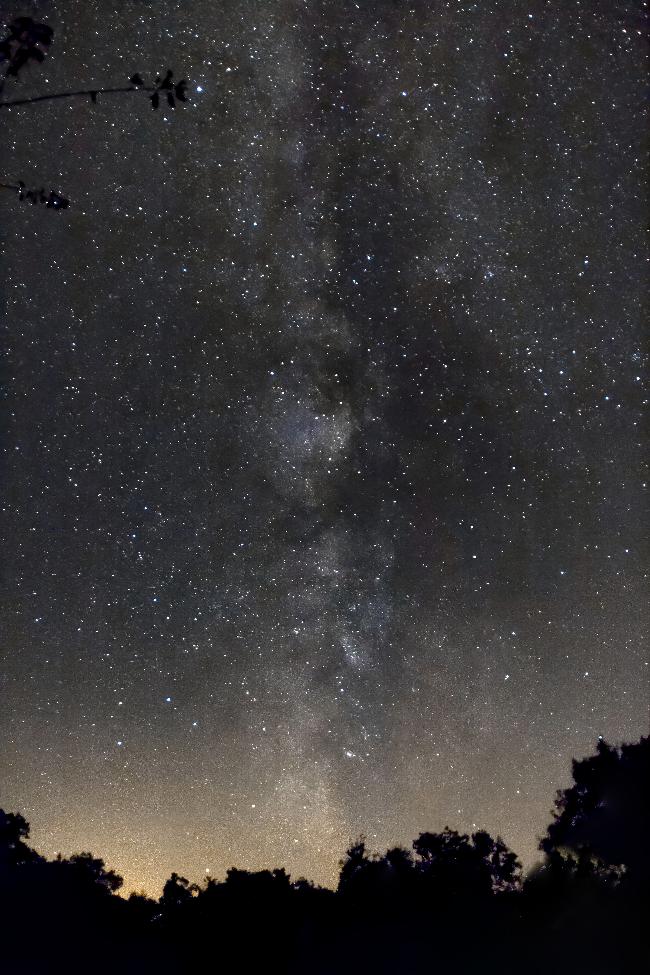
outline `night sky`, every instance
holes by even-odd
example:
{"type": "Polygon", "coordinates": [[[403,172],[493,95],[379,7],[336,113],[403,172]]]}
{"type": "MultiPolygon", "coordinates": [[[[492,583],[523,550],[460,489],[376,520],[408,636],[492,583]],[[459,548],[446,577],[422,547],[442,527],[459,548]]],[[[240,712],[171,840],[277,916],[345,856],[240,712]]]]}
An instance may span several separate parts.
{"type": "Polygon", "coordinates": [[[530,865],[557,789],[570,783],[570,758],[592,752],[598,735],[619,743],[648,731],[646,434],[643,429],[645,264],[644,69],[641,4],[601,0],[493,0],[486,2],[295,0],[186,0],[160,4],[141,0],[3,3],[3,18],[26,14],[55,28],[52,52],[5,87],[4,97],[124,83],[135,70],[148,79],[168,67],[189,80],[187,105],[153,112],[145,94],[62,101],[2,110],[2,177],[61,191],[72,206],[59,214],[2,193],[2,585],[0,805],[28,817],[34,845],[47,855],[90,849],[125,876],[126,887],[156,893],[173,869],[196,881],[230,867],[280,867],[331,886],[347,842],[363,831],[373,849],[409,842],[423,829],[480,827],[499,834],[530,865]]]}

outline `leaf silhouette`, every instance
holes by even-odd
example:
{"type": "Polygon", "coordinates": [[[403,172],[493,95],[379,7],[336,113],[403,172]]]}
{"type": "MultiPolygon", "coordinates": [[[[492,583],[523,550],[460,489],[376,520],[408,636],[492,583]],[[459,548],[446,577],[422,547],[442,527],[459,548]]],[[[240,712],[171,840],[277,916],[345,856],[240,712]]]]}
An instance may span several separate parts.
{"type": "Polygon", "coordinates": [[[47,47],[51,44],[53,33],[52,29],[46,24],[38,24],[28,17],[18,17],[8,27],[9,34],[0,41],[0,61],[9,61],[6,76],[17,77],[20,70],[30,59],[42,63],[46,57],[42,47],[47,47]]]}

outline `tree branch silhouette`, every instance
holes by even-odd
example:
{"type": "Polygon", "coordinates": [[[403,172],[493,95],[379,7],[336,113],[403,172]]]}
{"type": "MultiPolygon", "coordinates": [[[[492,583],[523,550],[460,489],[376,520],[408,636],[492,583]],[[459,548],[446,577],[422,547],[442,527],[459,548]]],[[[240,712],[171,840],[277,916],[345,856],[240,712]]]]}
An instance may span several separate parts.
{"type": "Polygon", "coordinates": [[[173,82],[173,72],[169,69],[165,76],[156,78],[155,84],[148,85],[144,83],[138,73],[132,77],[128,86],[100,88],[92,88],[60,92],[0,101],[0,108],[14,107],[56,100],[89,97],[95,104],[99,95],[124,94],[134,94],[145,93],[149,98],[154,109],[158,108],[160,95],[165,94],[168,107],[175,108],[176,99],[183,102],[187,101],[186,93],[187,83],[185,79],[177,83],[173,82]]]}
{"type": "Polygon", "coordinates": [[[14,99],[6,101],[0,101],[0,108],[19,106],[41,102],[62,99],[66,99],[89,96],[94,103],[99,95],[147,92],[152,92],[156,91],[156,86],[143,86],[142,88],[130,87],[120,87],[93,89],[87,89],[49,94],[25,98],[14,99]]]}
{"type": "Polygon", "coordinates": [[[33,204],[41,204],[51,209],[66,209],[69,205],[69,200],[52,189],[47,194],[43,188],[37,189],[27,189],[25,184],[21,179],[14,183],[0,182],[0,189],[5,189],[17,193],[20,201],[27,201],[33,204]]]}
{"type": "MultiPolygon", "coordinates": [[[[96,105],[99,95],[127,95],[143,93],[150,101],[152,109],[158,109],[163,96],[168,108],[174,109],[177,101],[186,102],[187,80],[174,82],[172,69],[168,69],[164,75],[158,75],[153,83],[147,84],[138,72],[129,77],[129,85],[88,88],[2,100],[6,79],[18,78],[22,69],[31,62],[43,63],[53,38],[53,30],[47,24],[39,23],[28,17],[17,17],[8,25],[6,37],[0,38],[0,62],[7,65],[0,83],[0,110],[66,99],[87,98],[96,105]]],[[[22,179],[14,182],[0,182],[0,188],[17,193],[19,200],[42,205],[48,208],[59,210],[69,207],[69,200],[54,190],[28,189],[22,179]]]]}

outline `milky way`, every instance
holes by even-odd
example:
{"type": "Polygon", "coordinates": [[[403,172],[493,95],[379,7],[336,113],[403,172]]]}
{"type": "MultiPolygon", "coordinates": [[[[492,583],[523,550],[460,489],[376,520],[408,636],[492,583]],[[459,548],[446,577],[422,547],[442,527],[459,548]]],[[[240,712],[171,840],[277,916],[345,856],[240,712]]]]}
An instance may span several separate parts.
{"type": "Polygon", "coordinates": [[[172,869],[197,879],[208,870],[279,865],[331,885],[346,842],[363,831],[375,849],[409,841],[423,829],[482,827],[501,835],[530,864],[557,788],[567,784],[571,757],[591,751],[598,734],[618,742],[646,731],[648,690],[644,457],[643,234],[645,206],[642,6],[612,2],[258,2],[24,2],[15,9],[55,29],[51,53],[5,87],[3,98],[124,83],[136,69],[147,79],[168,66],[189,79],[189,103],[154,113],[144,93],[3,108],[3,178],[56,189],[72,200],[60,214],[1,195],[4,300],[3,447],[2,804],[30,819],[34,844],[48,854],[90,848],[125,875],[127,886],[157,891],[172,869]]]}

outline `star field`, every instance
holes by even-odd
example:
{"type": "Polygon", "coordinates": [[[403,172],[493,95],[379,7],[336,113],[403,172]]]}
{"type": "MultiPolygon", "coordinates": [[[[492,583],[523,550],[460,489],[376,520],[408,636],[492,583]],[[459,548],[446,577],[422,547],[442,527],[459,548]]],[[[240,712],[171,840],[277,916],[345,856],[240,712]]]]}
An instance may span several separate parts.
{"type": "Polygon", "coordinates": [[[188,105],[152,112],[147,98],[104,96],[3,109],[3,176],[65,192],[71,208],[56,214],[2,197],[2,292],[4,296],[1,778],[3,806],[24,812],[42,852],[90,849],[125,876],[127,887],[157,892],[173,869],[193,879],[228,868],[286,865],[290,872],[332,885],[345,844],[362,830],[378,849],[445,826],[489,829],[531,864],[557,788],[568,785],[571,756],[590,752],[597,736],[628,741],[647,731],[647,437],[641,423],[646,398],[643,5],[612,2],[311,2],[92,2],[40,0],[15,10],[54,27],[52,52],[11,84],[16,96],[125,82],[135,70],[150,78],[168,66],[188,81],[188,105]]]}

